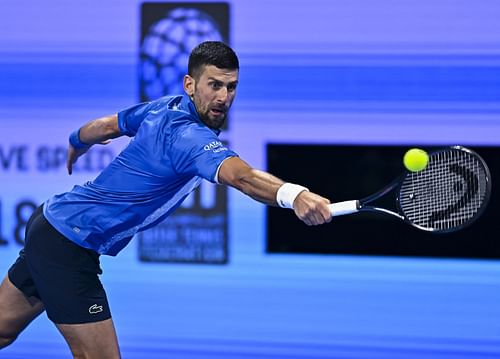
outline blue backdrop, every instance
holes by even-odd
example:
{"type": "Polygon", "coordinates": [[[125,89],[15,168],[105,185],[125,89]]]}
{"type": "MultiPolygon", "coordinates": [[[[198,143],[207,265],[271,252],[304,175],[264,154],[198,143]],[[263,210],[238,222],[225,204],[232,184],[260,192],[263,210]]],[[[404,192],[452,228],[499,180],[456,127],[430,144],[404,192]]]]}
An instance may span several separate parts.
{"type": "MultiPolygon", "coordinates": [[[[265,207],[232,190],[229,194],[230,264],[222,266],[139,263],[135,241],[116,258],[102,258],[104,276],[124,358],[492,358],[500,356],[500,262],[492,261],[340,256],[269,255],[265,253],[265,207]]],[[[231,116],[231,126],[223,136],[246,161],[262,169],[265,165],[265,143],[288,142],[335,144],[342,143],[500,145],[500,6],[496,0],[406,0],[402,1],[336,0],[286,1],[230,1],[232,45],[240,56],[241,67],[239,92],[231,116]]],[[[68,134],[84,122],[135,103],[138,98],[139,1],[123,1],[3,0],[0,4],[0,133],[1,233],[8,243],[0,247],[0,271],[5,272],[21,247],[15,240],[16,228],[26,219],[20,202],[37,202],[93,177],[127,141],[120,140],[107,147],[96,147],[71,178],[64,171],[64,153],[68,134]]],[[[65,342],[43,314],[8,348],[0,352],[0,358],[61,358],[70,356],[65,342]]]]}

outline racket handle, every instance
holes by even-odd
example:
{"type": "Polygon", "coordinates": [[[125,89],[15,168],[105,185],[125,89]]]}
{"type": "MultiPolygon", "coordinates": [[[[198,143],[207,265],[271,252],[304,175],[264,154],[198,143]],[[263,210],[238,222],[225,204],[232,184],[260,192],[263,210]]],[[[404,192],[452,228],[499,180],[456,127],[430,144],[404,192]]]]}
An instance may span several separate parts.
{"type": "Polygon", "coordinates": [[[359,202],[358,200],[349,200],[351,201],[346,201],[329,204],[328,206],[333,217],[334,216],[338,216],[350,214],[358,212],[360,207],[359,202]]]}

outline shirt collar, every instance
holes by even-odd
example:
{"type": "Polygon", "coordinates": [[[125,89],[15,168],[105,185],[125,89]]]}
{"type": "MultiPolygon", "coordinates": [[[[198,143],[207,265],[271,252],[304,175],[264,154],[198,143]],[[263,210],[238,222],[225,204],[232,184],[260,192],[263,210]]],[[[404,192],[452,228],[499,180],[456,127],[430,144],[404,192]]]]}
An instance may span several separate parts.
{"type": "Polygon", "coordinates": [[[220,134],[221,130],[208,127],[201,119],[194,103],[190,97],[190,96],[187,95],[185,93],[182,97],[181,104],[183,108],[187,108],[189,113],[191,114],[200,122],[205,126],[214,132],[217,136],[220,134]]]}

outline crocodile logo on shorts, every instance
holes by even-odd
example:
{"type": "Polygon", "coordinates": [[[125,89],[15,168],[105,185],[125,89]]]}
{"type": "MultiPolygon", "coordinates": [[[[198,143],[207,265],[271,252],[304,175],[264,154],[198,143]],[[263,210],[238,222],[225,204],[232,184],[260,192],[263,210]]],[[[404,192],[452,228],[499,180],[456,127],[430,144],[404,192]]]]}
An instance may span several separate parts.
{"type": "Polygon", "coordinates": [[[99,305],[95,304],[90,307],[89,308],[89,313],[91,314],[95,314],[99,313],[103,311],[103,307],[101,306],[97,306],[99,305]]]}

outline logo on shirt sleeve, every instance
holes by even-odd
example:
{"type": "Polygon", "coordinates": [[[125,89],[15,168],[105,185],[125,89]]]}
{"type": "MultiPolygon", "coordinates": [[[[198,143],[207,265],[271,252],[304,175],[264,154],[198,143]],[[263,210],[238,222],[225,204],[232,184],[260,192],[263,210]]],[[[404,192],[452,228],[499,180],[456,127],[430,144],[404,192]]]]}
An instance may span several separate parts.
{"type": "Polygon", "coordinates": [[[205,151],[211,151],[214,153],[218,153],[223,151],[227,151],[228,149],[229,148],[225,147],[221,141],[213,141],[207,144],[203,147],[205,151]]]}

